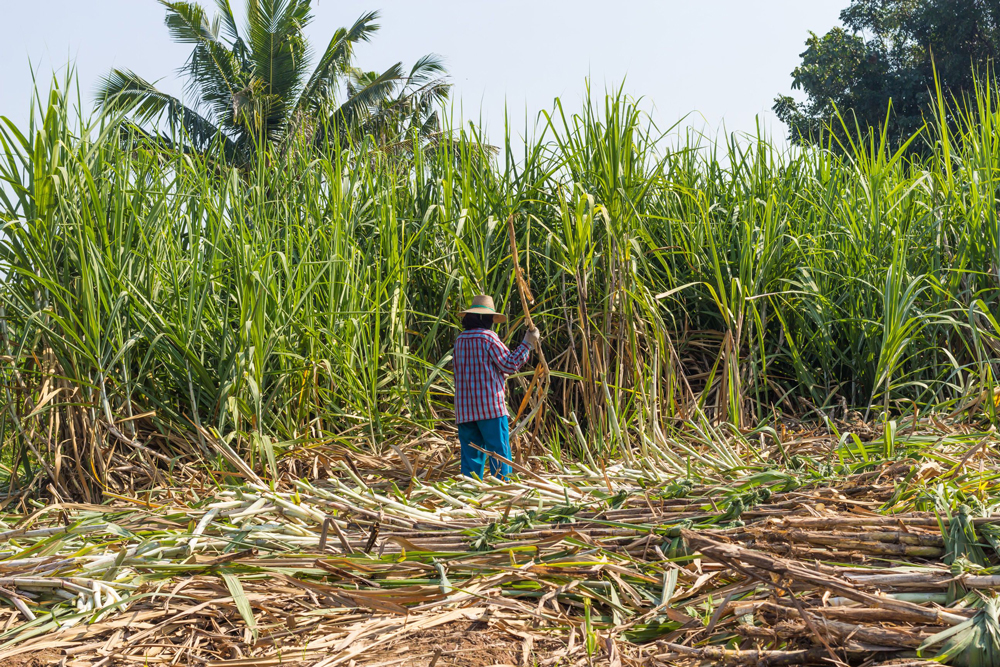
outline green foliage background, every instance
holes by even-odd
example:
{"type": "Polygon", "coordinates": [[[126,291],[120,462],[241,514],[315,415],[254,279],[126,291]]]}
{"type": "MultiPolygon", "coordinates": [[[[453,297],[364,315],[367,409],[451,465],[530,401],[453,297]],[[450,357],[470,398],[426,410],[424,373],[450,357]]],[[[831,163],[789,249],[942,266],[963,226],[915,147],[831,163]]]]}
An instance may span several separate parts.
{"type": "MultiPolygon", "coordinates": [[[[887,131],[891,146],[901,146],[935,114],[936,86],[939,81],[946,97],[963,101],[976,97],[976,69],[987,78],[1000,51],[1000,0],[853,0],[839,15],[844,27],[837,27],[822,35],[810,34],[799,66],[792,72],[793,88],[804,92],[807,100],[797,103],[791,96],[777,96],[773,110],[787,126],[793,139],[801,143],[831,141],[835,149],[859,130],[887,131]],[[844,115],[844,123],[836,120],[838,111],[844,115]]],[[[926,150],[924,141],[910,144],[910,149],[926,150]]]]}
{"type": "MultiPolygon", "coordinates": [[[[968,119],[959,133],[926,129],[932,152],[919,158],[871,140],[854,142],[851,152],[788,151],[760,136],[707,144],[695,135],[657,130],[634,102],[616,94],[571,116],[558,103],[527,142],[509,137],[494,155],[470,127],[433,147],[403,156],[366,142],[319,154],[303,146],[241,169],[223,169],[209,156],[173,154],[121,137],[117,118],[80,116],[55,88],[26,129],[5,123],[0,135],[3,231],[0,241],[3,377],[0,423],[7,472],[46,474],[76,493],[123,476],[107,463],[116,449],[171,467],[194,457],[220,461],[220,446],[258,463],[294,445],[340,440],[377,452],[398,437],[448,422],[452,383],[447,366],[459,308],[476,292],[491,293],[512,317],[500,334],[512,342],[520,335],[521,311],[513,289],[504,220],[513,213],[554,378],[537,438],[558,455],[608,459],[682,452],[692,437],[707,444],[699,460],[737,466],[731,445],[777,415],[814,416],[855,407],[890,412],[950,406],[992,388],[1000,334],[995,318],[1000,292],[1000,225],[997,214],[1000,121],[996,96],[981,94],[974,114],[941,105],[939,114],[968,119]]],[[[528,382],[520,376],[510,383],[515,403],[528,382]]]]}

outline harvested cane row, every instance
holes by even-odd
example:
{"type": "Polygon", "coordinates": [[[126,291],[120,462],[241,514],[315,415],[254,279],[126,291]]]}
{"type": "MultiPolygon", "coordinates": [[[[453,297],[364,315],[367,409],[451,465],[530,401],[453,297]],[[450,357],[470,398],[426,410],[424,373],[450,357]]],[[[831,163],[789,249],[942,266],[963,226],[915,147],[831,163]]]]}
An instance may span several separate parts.
{"type": "Polygon", "coordinates": [[[733,664],[788,664],[903,659],[911,663],[941,653],[960,664],[970,645],[988,653],[997,627],[997,604],[990,592],[1000,580],[988,567],[1000,520],[964,508],[953,515],[912,510],[888,516],[879,512],[898,499],[898,481],[919,467],[896,463],[852,477],[790,485],[788,475],[731,479],[722,487],[659,478],[621,466],[598,473],[578,465],[541,476],[521,467],[518,482],[446,480],[428,484],[411,477],[406,487],[341,460],[336,476],[277,489],[259,479],[196,498],[190,490],[171,490],[106,505],[55,504],[4,517],[0,535],[0,634],[0,662],[27,658],[68,665],[198,664],[214,666],[267,665],[651,665],[698,661],[733,664]]]}

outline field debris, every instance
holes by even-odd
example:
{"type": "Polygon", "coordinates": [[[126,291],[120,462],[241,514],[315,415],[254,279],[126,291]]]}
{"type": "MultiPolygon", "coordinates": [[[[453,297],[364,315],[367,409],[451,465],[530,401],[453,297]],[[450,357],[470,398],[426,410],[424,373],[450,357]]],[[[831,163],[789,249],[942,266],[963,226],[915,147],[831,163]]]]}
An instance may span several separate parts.
{"type": "Polygon", "coordinates": [[[55,652],[64,665],[197,664],[215,667],[274,665],[647,665],[705,662],[730,665],[857,664],[874,659],[914,665],[937,655],[954,664],[976,664],[969,657],[997,652],[997,601],[1000,516],[986,502],[997,485],[993,473],[975,472],[942,449],[930,474],[926,462],[904,456],[871,463],[818,464],[801,457],[782,469],[752,470],[724,479],[681,479],[619,464],[601,470],[549,461],[545,476],[522,467],[516,482],[430,479],[398,475],[414,466],[378,466],[376,458],[342,456],[327,478],[220,485],[210,490],[162,489],[132,498],[114,494],[107,505],[55,503],[32,509],[28,502],[0,519],[0,662],[55,652]]]}

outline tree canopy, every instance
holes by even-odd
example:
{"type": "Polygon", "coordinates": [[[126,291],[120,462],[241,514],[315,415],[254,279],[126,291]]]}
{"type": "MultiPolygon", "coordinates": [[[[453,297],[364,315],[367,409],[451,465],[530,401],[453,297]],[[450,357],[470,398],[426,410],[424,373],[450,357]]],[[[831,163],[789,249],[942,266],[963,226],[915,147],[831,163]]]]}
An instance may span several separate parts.
{"type": "Polygon", "coordinates": [[[821,36],[811,33],[799,66],[792,72],[793,88],[805,92],[806,100],[798,103],[790,96],[778,96],[773,107],[779,118],[788,125],[794,142],[807,143],[818,140],[830,131],[837,135],[845,130],[835,119],[838,110],[852,134],[857,129],[885,128],[891,145],[903,143],[923,126],[935,93],[935,70],[945,95],[961,98],[975,87],[976,71],[990,67],[1000,47],[1000,0],[854,0],[839,15],[843,24],[821,36]]]}
{"type": "Polygon", "coordinates": [[[218,144],[229,161],[238,164],[250,162],[261,146],[288,141],[298,135],[321,145],[332,131],[374,135],[382,142],[403,140],[413,132],[425,137],[438,130],[437,104],[447,97],[449,89],[442,60],[433,54],[421,58],[408,71],[398,62],[382,72],[368,72],[354,66],[354,47],[370,40],[379,28],[377,11],[362,15],[351,27],[338,29],[312,68],[313,52],[303,31],[312,19],[312,0],[246,0],[244,27],[239,28],[229,0],[215,0],[217,13],[213,17],[196,2],[159,0],[166,10],[166,25],[172,38],[193,48],[181,71],[187,76],[187,103],[160,91],[154,84],[128,69],[113,69],[100,83],[96,96],[101,107],[130,113],[138,129],[159,132],[159,140],[186,150],[203,151],[218,144]]]}

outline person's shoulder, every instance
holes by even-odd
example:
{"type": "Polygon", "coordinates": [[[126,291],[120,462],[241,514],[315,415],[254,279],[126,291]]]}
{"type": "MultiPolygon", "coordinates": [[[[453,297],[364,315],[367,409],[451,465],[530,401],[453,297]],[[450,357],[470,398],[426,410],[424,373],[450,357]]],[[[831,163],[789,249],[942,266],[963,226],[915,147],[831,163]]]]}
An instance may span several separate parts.
{"type": "Polygon", "coordinates": [[[461,332],[458,337],[461,338],[497,338],[496,334],[492,330],[484,329],[469,329],[461,332]]]}
{"type": "Polygon", "coordinates": [[[457,336],[455,340],[456,345],[462,344],[467,345],[473,343],[479,337],[475,335],[479,332],[472,330],[465,330],[460,332],[457,336]]]}
{"type": "Polygon", "coordinates": [[[490,329],[479,330],[482,335],[491,341],[498,343],[502,343],[502,342],[499,336],[494,330],[490,329]]]}
{"type": "Polygon", "coordinates": [[[494,345],[498,343],[502,344],[501,340],[497,334],[493,331],[488,329],[474,329],[461,332],[456,340],[456,344],[460,341],[466,343],[484,345],[482,344],[494,345]]]}

